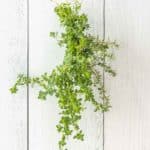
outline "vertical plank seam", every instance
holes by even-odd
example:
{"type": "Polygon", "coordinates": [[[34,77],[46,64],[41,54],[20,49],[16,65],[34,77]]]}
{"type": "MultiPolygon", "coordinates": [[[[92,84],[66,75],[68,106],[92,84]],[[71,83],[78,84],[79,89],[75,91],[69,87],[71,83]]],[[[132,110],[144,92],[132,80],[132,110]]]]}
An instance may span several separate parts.
{"type": "MultiPolygon", "coordinates": [[[[106,30],[105,32],[106,28],[106,24],[105,26],[106,19],[105,12],[106,3],[105,5],[105,0],[103,0],[103,40],[105,40],[105,36],[106,32],[105,34],[106,30]]],[[[105,115],[103,111],[103,150],[105,150],[105,115]]],[[[103,86],[105,89],[105,73],[103,68],[103,86]]],[[[104,94],[103,96],[103,104],[104,102],[104,94]]],[[[105,62],[105,55],[104,57],[104,64],[105,62]]]]}
{"type": "MultiPolygon", "coordinates": [[[[29,0],[27,0],[27,36],[26,34],[27,38],[27,78],[29,78],[29,43],[30,45],[29,40],[29,0]]],[[[27,150],[29,150],[29,84],[27,84],[27,150]]]]}

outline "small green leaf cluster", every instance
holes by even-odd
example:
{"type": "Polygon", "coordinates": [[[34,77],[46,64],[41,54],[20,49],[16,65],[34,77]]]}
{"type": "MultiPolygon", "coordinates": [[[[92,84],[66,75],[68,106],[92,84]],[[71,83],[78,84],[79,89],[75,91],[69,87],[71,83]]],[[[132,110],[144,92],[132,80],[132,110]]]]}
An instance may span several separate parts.
{"type": "Polygon", "coordinates": [[[106,92],[103,82],[103,72],[115,76],[116,74],[109,64],[112,59],[114,55],[109,48],[117,47],[118,45],[114,42],[109,42],[102,40],[101,41],[99,37],[95,37],[87,33],[89,26],[87,15],[81,12],[81,4],[77,2],[73,4],[67,3],[66,2],[60,4],[55,7],[55,11],[60,21],[60,23],[64,30],[62,33],[52,32],[50,34],[51,37],[56,38],[58,44],[66,48],[64,59],[62,64],[58,66],[50,73],[45,73],[39,77],[27,77],[24,75],[19,75],[17,80],[14,86],[10,89],[12,93],[17,93],[19,86],[31,84],[33,85],[38,84],[41,88],[38,98],[42,100],[46,100],[48,95],[54,95],[58,98],[58,102],[60,109],[60,114],[61,118],[57,126],[56,126],[58,131],[61,135],[61,138],[59,142],[59,146],[60,150],[67,150],[66,147],[68,137],[71,136],[75,139],[84,140],[84,135],[82,131],[79,126],[79,122],[82,116],[82,112],[85,110],[86,102],[90,103],[95,106],[95,111],[100,111],[104,112],[109,110],[110,106],[109,97],[106,92]],[[94,93],[95,88],[99,93],[99,100],[96,100],[94,93]]]}

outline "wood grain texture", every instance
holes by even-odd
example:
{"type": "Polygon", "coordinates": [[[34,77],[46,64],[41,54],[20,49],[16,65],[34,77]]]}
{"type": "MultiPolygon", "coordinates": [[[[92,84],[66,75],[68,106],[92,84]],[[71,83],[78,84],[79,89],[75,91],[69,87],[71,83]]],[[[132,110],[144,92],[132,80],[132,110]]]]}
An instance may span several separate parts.
{"type": "Polygon", "coordinates": [[[12,96],[9,91],[9,89],[12,85],[16,79],[16,75],[21,72],[26,73],[26,0],[6,0],[4,1],[0,1],[0,21],[1,19],[0,28],[0,52],[1,50],[0,59],[0,66],[1,70],[0,75],[0,117],[1,118],[0,125],[0,149],[7,150],[26,150],[26,94],[25,96],[26,91],[25,89],[20,91],[19,95],[12,96]]]}
{"type": "Polygon", "coordinates": [[[150,89],[149,84],[150,86],[150,43],[149,39],[150,31],[150,12],[150,1],[146,0],[128,0],[124,1],[116,0],[106,0],[106,30],[107,36],[118,41],[120,45],[119,51],[117,55],[117,59],[114,64],[114,68],[117,68],[118,76],[114,79],[106,83],[111,93],[112,101],[112,110],[106,115],[105,132],[105,150],[149,150],[150,148],[150,89]]]}
{"type": "MultiPolygon", "coordinates": [[[[54,4],[48,0],[42,1],[44,0],[31,0],[30,3],[30,76],[36,75],[40,75],[44,72],[50,72],[56,65],[61,64],[63,59],[64,53],[64,49],[58,47],[56,41],[49,38],[49,31],[60,31],[62,30],[59,25],[58,17],[53,13],[54,4]]],[[[39,101],[35,95],[39,89],[37,87],[36,90],[30,89],[30,150],[58,150],[58,145],[57,143],[59,139],[59,135],[57,132],[55,127],[59,120],[57,100],[55,97],[48,97],[48,100],[43,102],[39,101]]],[[[93,112],[93,108],[89,105],[87,105],[87,109],[83,115],[83,118],[81,122],[81,127],[85,133],[85,142],[74,141],[70,140],[68,146],[70,150],[102,150],[102,118],[101,114],[93,112]]],[[[100,34],[102,31],[102,1],[97,1],[95,0],[89,1],[83,0],[83,11],[87,12],[89,16],[89,21],[92,27],[91,32],[96,35],[100,34]]]]}

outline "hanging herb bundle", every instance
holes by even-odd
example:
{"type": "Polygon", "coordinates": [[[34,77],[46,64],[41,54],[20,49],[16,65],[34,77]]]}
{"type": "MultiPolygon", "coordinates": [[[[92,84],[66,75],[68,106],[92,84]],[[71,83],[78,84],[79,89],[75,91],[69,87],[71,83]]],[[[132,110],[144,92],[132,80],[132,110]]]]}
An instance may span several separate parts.
{"type": "Polygon", "coordinates": [[[61,25],[64,29],[63,33],[51,32],[50,36],[57,39],[59,46],[66,48],[64,59],[62,64],[58,66],[50,73],[45,73],[38,77],[28,77],[22,74],[18,76],[17,80],[13,87],[9,90],[13,93],[17,93],[19,86],[31,84],[33,85],[37,84],[42,88],[39,92],[38,98],[44,100],[46,99],[48,95],[56,95],[60,109],[60,114],[61,118],[57,126],[56,126],[58,131],[61,135],[61,138],[59,142],[59,149],[61,150],[66,149],[66,143],[69,136],[71,136],[75,139],[84,140],[84,135],[82,131],[79,126],[79,121],[81,120],[82,112],[84,111],[86,103],[87,102],[91,103],[95,107],[95,111],[100,111],[104,112],[109,110],[110,106],[109,100],[109,96],[107,96],[106,91],[103,84],[103,76],[102,72],[110,74],[111,76],[115,76],[115,72],[109,64],[113,57],[113,54],[110,49],[118,46],[115,42],[108,42],[100,39],[91,35],[87,32],[89,28],[88,20],[87,15],[81,12],[81,5],[78,1],[72,4],[66,2],[59,4],[55,7],[55,12],[59,19],[61,25]],[[99,100],[96,100],[94,95],[95,87],[99,93],[99,100]]]}

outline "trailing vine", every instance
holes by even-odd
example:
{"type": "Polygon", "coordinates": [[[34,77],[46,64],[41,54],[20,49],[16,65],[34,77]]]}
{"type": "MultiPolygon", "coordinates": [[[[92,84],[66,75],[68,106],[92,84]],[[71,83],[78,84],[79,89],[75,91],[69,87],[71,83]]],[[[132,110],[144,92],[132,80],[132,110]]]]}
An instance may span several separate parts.
{"type": "Polygon", "coordinates": [[[61,138],[59,142],[59,150],[67,150],[66,147],[68,137],[72,137],[79,140],[84,140],[84,135],[82,131],[79,126],[79,122],[82,116],[82,112],[86,109],[85,106],[87,101],[88,102],[95,106],[95,111],[100,111],[105,112],[109,110],[110,106],[109,97],[106,93],[103,83],[102,70],[112,76],[116,75],[115,71],[111,68],[110,63],[114,55],[110,49],[118,46],[115,42],[111,42],[102,40],[98,37],[95,37],[88,33],[89,25],[87,15],[81,12],[81,3],[77,2],[71,4],[67,2],[59,4],[55,7],[55,12],[59,19],[61,25],[65,30],[61,33],[55,32],[51,32],[50,35],[51,37],[56,38],[60,47],[64,47],[66,48],[64,59],[62,64],[58,66],[50,73],[45,73],[38,77],[28,77],[22,74],[18,75],[17,81],[14,85],[10,90],[12,93],[16,93],[20,86],[29,84],[33,85],[38,84],[41,88],[40,92],[39,90],[38,98],[42,100],[46,99],[48,95],[56,95],[60,109],[60,114],[61,118],[57,126],[56,126],[58,131],[61,135],[61,138]],[[99,101],[95,97],[93,92],[97,90],[99,94],[99,101]]]}

